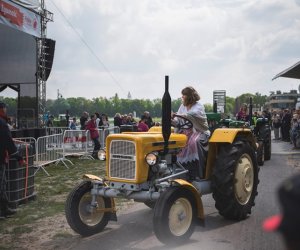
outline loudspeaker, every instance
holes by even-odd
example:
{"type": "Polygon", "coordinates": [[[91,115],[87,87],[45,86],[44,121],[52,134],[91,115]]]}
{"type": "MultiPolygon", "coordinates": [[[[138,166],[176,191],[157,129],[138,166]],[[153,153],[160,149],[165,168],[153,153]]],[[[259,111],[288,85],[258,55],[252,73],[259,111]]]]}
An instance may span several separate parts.
{"type": "Polygon", "coordinates": [[[47,80],[50,74],[52,68],[54,56],[55,48],[55,41],[50,39],[44,39],[42,46],[42,53],[40,57],[39,63],[40,71],[40,78],[45,81],[47,80]],[[44,71],[44,75],[43,73],[44,71]]]}

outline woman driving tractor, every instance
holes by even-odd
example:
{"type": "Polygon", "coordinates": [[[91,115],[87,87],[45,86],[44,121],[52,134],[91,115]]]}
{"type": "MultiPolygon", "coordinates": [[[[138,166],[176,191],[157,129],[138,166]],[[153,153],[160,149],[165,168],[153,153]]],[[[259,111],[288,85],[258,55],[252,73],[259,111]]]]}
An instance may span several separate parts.
{"type": "Polygon", "coordinates": [[[184,133],[187,137],[187,144],[177,156],[177,160],[187,169],[189,170],[189,177],[192,181],[198,178],[203,178],[208,149],[208,141],[210,134],[204,105],[199,102],[200,98],[199,94],[194,88],[189,86],[184,88],[181,92],[182,96],[182,103],[179,108],[177,113],[172,113],[172,124],[178,131],[178,133],[184,133]]]}

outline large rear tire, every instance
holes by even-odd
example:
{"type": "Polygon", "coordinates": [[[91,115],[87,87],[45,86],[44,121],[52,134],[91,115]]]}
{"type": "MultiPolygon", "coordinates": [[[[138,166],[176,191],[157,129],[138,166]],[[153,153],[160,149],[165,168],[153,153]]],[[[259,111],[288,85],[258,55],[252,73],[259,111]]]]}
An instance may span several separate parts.
{"type": "Polygon", "coordinates": [[[156,236],[162,243],[170,245],[174,245],[179,244],[189,239],[194,231],[195,225],[195,211],[196,207],[195,199],[192,192],[182,187],[171,187],[164,192],[158,200],[154,210],[153,224],[154,232],[156,236]]]}
{"type": "Polygon", "coordinates": [[[264,157],[266,161],[270,160],[271,158],[271,130],[266,128],[266,136],[264,140],[264,157]]]}
{"type": "Polygon", "coordinates": [[[257,151],[257,162],[259,166],[263,166],[264,164],[264,145],[263,141],[259,141],[258,143],[259,145],[257,151]]]}
{"type": "Polygon", "coordinates": [[[228,219],[241,220],[245,219],[251,212],[251,208],[255,205],[254,201],[257,194],[257,187],[259,182],[258,177],[258,166],[255,151],[246,141],[237,141],[232,144],[225,144],[220,146],[218,155],[216,160],[216,164],[213,172],[212,181],[213,197],[215,201],[215,206],[221,215],[228,219]]]}
{"type": "Polygon", "coordinates": [[[109,213],[104,210],[112,207],[112,203],[110,198],[100,196],[96,196],[96,204],[92,206],[92,196],[90,192],[92,188],[92,183],[89,181],[84,181],[72,190],[67,199],[65,207],[66,218],[68,223],[73,230],[83,236],[89,236],[101,232],[105,227],[107,225],[111,215],[110,211],[109,213]]]}

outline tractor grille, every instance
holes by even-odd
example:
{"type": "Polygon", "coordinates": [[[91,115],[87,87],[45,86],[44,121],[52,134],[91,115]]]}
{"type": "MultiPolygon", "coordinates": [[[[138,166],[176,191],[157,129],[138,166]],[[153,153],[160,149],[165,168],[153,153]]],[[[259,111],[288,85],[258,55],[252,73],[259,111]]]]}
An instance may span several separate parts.
{"type": "Polygon", "coordinates": [[[136,159],[135,155],[136,151],[134,142],[130,141],[119,140],[115,140],[111,142],[110,147],[109,169],[110,177],[117,178],[134,180],[136,177],[136,159]]]}

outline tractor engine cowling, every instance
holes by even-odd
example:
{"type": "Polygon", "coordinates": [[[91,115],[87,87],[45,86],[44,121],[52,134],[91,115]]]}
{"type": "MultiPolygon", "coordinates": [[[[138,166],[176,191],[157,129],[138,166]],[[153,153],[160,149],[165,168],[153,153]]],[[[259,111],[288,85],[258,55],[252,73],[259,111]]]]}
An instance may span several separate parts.
{"type": "MultiPolygon", "coordinates": [[[[109,135],[106,140],[106,179],[110,181],[135,184],[140,184],[146,182],[148,178],[149,166],[147,163],[145,158],[149,153],[163,151],[164,147],[164,140],[161,133],[153,133],[125,132],[127,133],[109,135]]],[[[180,134],[171,134],[169,141],[169,150],[180,149],[186,145],[187,136],[180,134]]]]}

